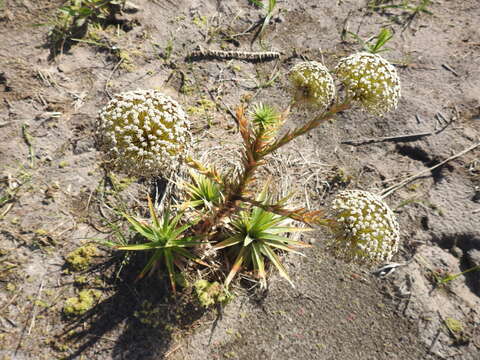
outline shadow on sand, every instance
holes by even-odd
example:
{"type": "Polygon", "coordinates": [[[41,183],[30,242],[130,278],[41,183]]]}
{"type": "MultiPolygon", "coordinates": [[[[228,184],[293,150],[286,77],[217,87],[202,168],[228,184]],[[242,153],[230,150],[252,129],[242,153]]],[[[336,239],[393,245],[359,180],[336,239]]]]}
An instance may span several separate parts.
{"type": "Polygon", "coordinates": [[[147,254],[135,254],[122,269],[118,277],[116,275],[121,266],[121,259],[114,259],[97,267],[94,271],[107,274],[104,279],[112,295],[99,303],[86,314],[67,325],[60,337],[67,342],[76,344],[76,350],[64,359],[90,358],[95,354],[95,358],[102,358],[101,354],[108,355],[114,359],[145,360],[161,358],[169,350],[172,340],[172,333],[177,329],[185,329],[202,316],[205,310],[196,302],[196,298],[186,291],[173,295],[167,280],[156,272],[151,276],[137,281],[137,277],[145,263],[147,254]]]}

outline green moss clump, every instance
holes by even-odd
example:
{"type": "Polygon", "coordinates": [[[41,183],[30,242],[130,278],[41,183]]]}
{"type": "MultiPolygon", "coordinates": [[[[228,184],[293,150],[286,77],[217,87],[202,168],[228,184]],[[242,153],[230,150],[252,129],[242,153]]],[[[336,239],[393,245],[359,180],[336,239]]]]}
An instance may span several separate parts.
{"type": "Polygon", "coordinates": [[[81,286],[85,285],[88,281],[87,277],[86,276],[82,276],[78,275],[80,276],[75,276],[74,281],[75,284],[81,286]]]}
{"type": "Polygon", "coordinates": [[[194,15],[193,21],[192,19],[193,24],[200,28],[206,27],[208,23],[208,19],[207,16],[203,16],[197,15],[195,17],[194,15]]]}
{"type": "Polygon", "coordinates": [[[81,271],[85,270],[89,267],[92,257],[98,255],[98,250],[96,246],[92,244],[89,244],[78,248],[68,254],[66,258],[66,262],[71,269],[75,271],[81,271]]]}
{"type": "Polygon", "coordinates": [[[214,102],[204,98],[202,99],[201,99],[196,102],[197,106],[192,106],[187,108],[187,113],[188,111],[189,115],[196,116],[201,116],[206,114],[216,109],[216,105],[214,102]]]}
{"type": "Polygon", "coordinates": [[[82,315],[94,307],[96,301],[100,298],[101,294],[100,290],[87,289],[89,290],[82,290],[78,293],[76,297],[73,297],[66,300],[65,305],[63,309],[64,314],[68,316],[78,316],[82,315]]]}
{"type": "Polygon", "coordinates": [[[446,318],[445,321],[446,326],[454,333],[461,333],[463,330],[462,323],[459,321],[453,318],[446,318]]]}
{"type": "Polygon", "coordinates": [[[211,283],[206,280],[197,280],[194,285],[200,304],[205,307],[208,307],[216,303],[225,304],[232,299],[232,295],[226,292],[221,285],[217,282],[213,282],[211,283]]]}

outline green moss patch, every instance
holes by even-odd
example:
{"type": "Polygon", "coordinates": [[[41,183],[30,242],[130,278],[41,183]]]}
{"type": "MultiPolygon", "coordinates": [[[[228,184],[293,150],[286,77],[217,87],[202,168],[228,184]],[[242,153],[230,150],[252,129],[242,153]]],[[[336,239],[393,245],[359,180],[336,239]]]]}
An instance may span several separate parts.
{"type": "Polygon", "coordinates": [[[85,290],[78,292],[77,296],[67,299],[64,306],[63,311],[65,315],[73,317],[82,315],[89,310],[93,308],[96,302],[101,296],[101,292],[97,290],[89,289],[85,290]]]}
{"type": "Polygon", "coordinates": [[[66,262],[71,269],[75,271],[82,271],[87,269],[90,265],[92,257],[97,256],[98,254],[98,250],[96,246],[92,244],[89,244],[78,248],[68,254],[66,258],[66,262]]]}
{"type": "Polygon", "coordinates": [[[217,303],[225,304],[232,299],[232,295],[226,292],[222,286],[217,282],[209,282],[206,280],[199,280],[195,282],[194,287],[200,303],[203,307],[208,307],[217,303]]]}

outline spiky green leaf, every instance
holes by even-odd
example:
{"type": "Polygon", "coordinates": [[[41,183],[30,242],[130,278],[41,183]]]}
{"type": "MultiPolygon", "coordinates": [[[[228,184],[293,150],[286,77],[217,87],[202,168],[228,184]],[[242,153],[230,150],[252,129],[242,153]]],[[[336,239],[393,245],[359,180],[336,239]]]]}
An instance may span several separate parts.
{"type": "Polygon", "coordinates": [[[213,244],[213,248],[217,250],[231,246],[238,244],[244,240],[244,236],[241,234],[236,234],[232,236],[214,245],[213,244]]]}
{"type": "Polygon", "coordinates": [[[280,275],[283,277],[294,287],[294,285],[287,272],[280,260],[273,250],[268,246],[263,244],[259,244],[259,248],[262,252],[262,253],[266,255],[279,271],[280,275]]]}

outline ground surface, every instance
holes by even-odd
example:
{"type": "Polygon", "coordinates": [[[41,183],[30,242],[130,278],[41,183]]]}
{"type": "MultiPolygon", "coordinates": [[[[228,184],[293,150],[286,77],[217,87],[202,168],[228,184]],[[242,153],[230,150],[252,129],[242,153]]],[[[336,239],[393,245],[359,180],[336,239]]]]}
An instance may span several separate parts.
{"type": "MultiPolygon", "coordinates": [[[[328,258],[321,249],[322,232],[306,238],[315,245],[304,258],[291,256],[284,259],[296,285],[295,290],[273,273],[267,294],[251,293],[238,285],[236,299],[221,312],[202,310],[188,291],[177,300],[168,297],[168,288],[153,277],[136,283],[135,276],[146,259],[137,257],[121,268],[121,255],[101,246],[85,272],[74,272],[64,264],[67,254],[89,241],[111,237],[104,218],[113,216],[104,204],[111,204],[120,196],[133,207],[142,208],[149,183],[105,180],[93,135],[96,114],[111,94],[129,89],[158,87],[179,100],[192,115],[199,157],[220,161],[238,148],[238,132],[229,111],[245,96],[282,107],[287,103],[285,72],[300,59],[322,60],[332,69],[338,58],[362,48],[353,37],[341,38],[345,29],[367,39],[386,26],[396,33],[384,56],[396,65],[402,81],[402,97],[398,110],[381,119],[352,110],[280,151],[272,161],[272,174],[281,186],[298,191],[296,200],[316,209],[326,204],[340,188],[359,188],[377,192],[480,142],[480,5],[477,0],[433,1],[427,8],[433,13],[403,14],[401,10],[369,12],[366,1],[280,1],[260,44],[258,38],[252,45],[253,33],[241,34],[265,13],[244,1],[138,0],[119,25],[97,30],[89,38],[98,44],[79,42],[52,59],[46,40],[48,26],[34,26],[49,22],[62,1],[0,0],[0,198],[13,193],[0,204],[0,359],[386,359],[480,359],[480,275],[475,270],[438,286],[440,279],[480,265],[480,161],[478,147],[391,194],[387,199],[400,219],[403,244],[394,261],[405,265],[385,279],[328,258]],[[283,53],[278,61],[254,63],[217,60],[187,61],[186,56],[197,47],[250,51],[275,50],[283,53]],[[97,290],[94,308],[81,317],[66,317],[62,312],[66,302],[84,288],[97,290]],[[343,141],[423,133],[432,133],[415,139],[348,144],[343,141]],[[278,72],[274,85],[262,87],[278,72]]],[[[306,114],[292,114],[288,126],[305,120],[306,114]]]]}

